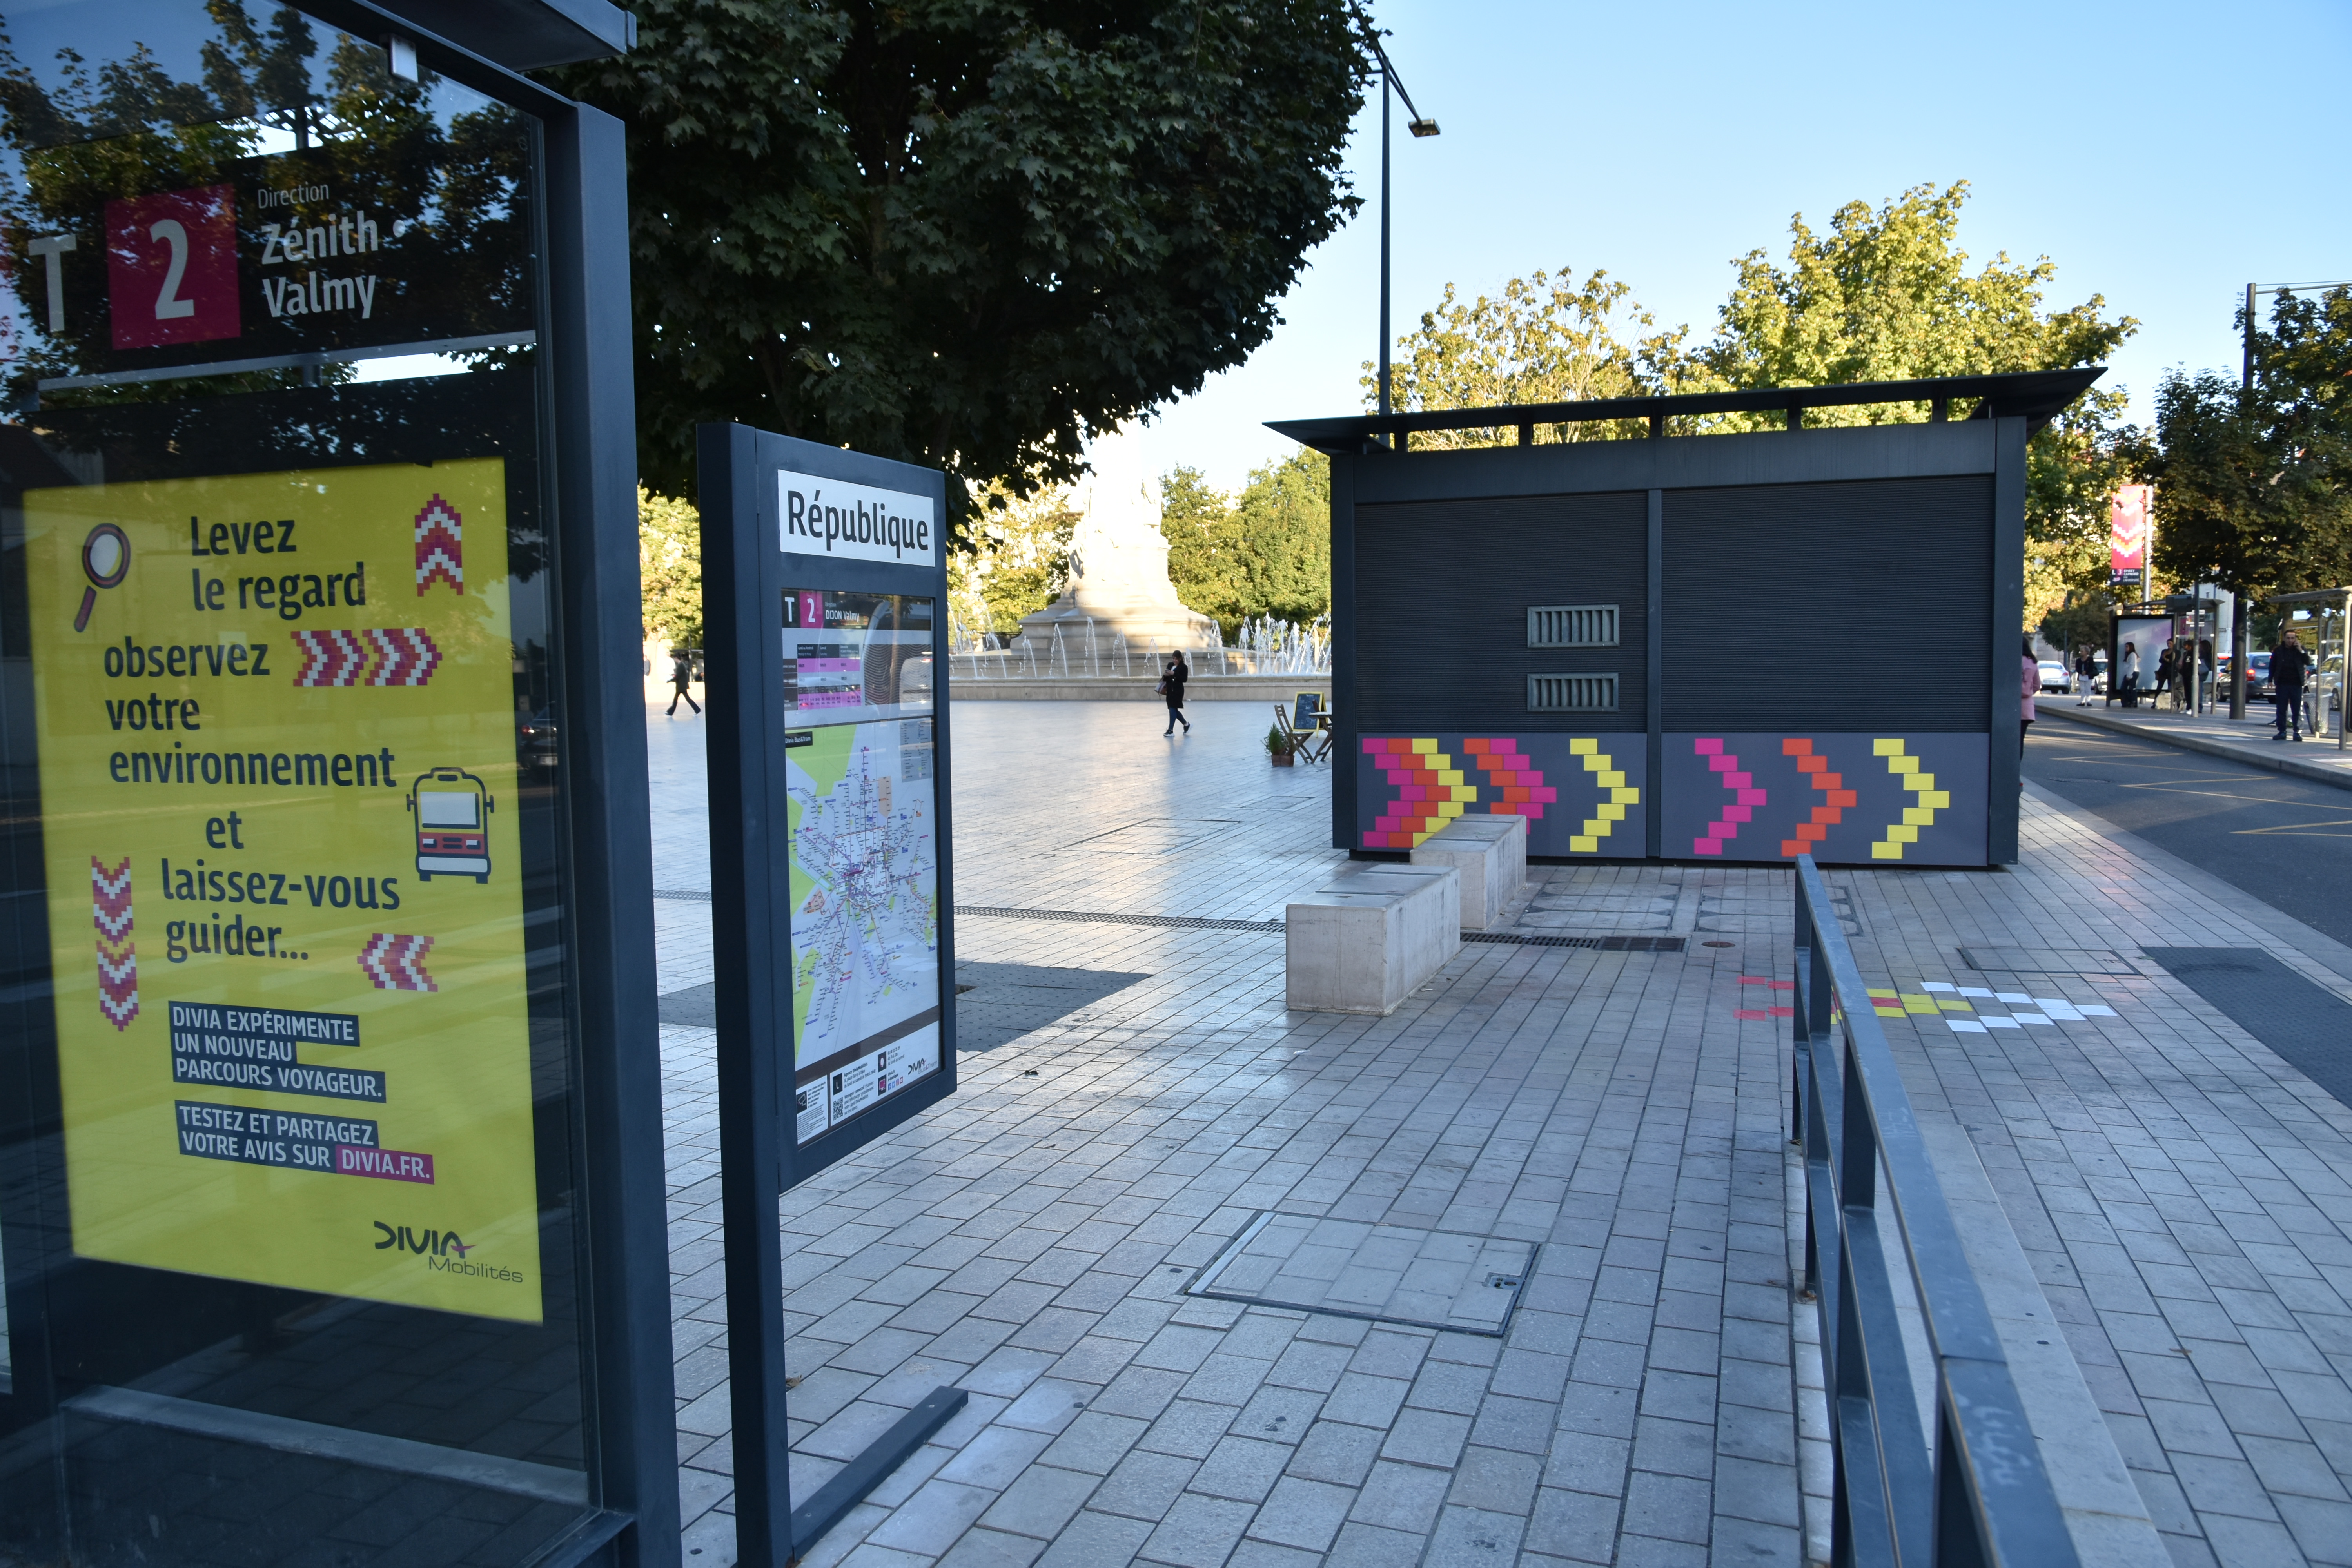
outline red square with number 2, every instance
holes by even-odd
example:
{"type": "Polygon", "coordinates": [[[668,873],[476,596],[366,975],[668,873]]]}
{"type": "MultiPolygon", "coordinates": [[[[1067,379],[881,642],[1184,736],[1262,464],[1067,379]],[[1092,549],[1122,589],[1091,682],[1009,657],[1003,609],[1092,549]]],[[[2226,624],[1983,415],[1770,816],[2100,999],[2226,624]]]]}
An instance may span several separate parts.
{"type": "Polygon", "coordinates": [[[114,349],[137,349],[236,337],[241,333],[236,245],[235,191],[230,185],[216,185],[108,202],[105,210],[111,335],[114,349]]]}

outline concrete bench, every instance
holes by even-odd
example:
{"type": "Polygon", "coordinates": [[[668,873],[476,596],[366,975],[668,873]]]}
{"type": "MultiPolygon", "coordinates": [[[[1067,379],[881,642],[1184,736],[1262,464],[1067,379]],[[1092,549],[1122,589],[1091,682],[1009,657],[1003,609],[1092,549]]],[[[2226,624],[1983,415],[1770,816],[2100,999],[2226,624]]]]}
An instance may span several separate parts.
{"type": "Polygon", "coordinates": [[[1472,931],[1487,931],[1499,923],[1504,910],[1526,882],[1528,819],[1515,815],[1465,816],[1454,819],[1410,852],[1413,866],[1453,866],[1461,875],[1462,928],[1472,931]]]}
{"type": "Polygon", "coordinates": [[[1453,868],[1377,863],[1353,868],[1286,910],[1286,1005],[1289,1008],[1387,1016],[1459,951],[1462,910],[1461,874],[1453,868]]]}

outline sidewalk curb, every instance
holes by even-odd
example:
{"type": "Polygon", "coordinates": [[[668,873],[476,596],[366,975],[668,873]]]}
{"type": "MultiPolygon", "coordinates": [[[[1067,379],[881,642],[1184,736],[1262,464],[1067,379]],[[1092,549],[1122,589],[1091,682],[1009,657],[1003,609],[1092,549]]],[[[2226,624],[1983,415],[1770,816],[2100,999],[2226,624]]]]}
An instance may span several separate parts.
{"type": "Polygon", "coordinates": [[[2244,744],[2215,740],[2190,732],[2168,732],[2159,728],[2124,721],[2093,710],[2050,707],[2047,714],[2086,725],[2250,764],[2342,789],[2352,790],[2352,768],[2339,769],[2306,763],[2290,755],[2273,754],[2244,744]]]}

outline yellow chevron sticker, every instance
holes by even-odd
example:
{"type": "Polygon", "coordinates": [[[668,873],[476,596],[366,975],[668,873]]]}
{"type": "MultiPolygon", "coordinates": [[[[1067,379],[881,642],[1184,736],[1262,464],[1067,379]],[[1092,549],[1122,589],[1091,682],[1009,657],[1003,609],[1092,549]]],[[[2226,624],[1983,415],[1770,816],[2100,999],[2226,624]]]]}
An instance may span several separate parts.
{"type": "Polygon", "coordinates": [[[1608,798],[1596,807],[1597,815],[1583,823],[1580,831],[1570,836],[1570,846],[1572,853],[1597,853],[1600,839],[1610,836],[1616,823],[1625,820],[1625,805],[1640,803],[1640,789],[1627,784],[1623,772],[1614,769],[1612,757],[1599,751],[1596,739],[1576,739],[1571,741],[1571,753],[1581,757],[1586,772],[1598,775],[1595,782],[1608,798]]]}
{"type": "Polygon", "coordinates": [[[1935,789],[1936,775],[1920,771],[1919,760],[1907,754],[1903,739],[1874,739],[1874,755],[1885,758],[1888,772],[1901,780],[1905,787],[1915,795],[1917,804],[1904,806],[1901,821],[1889,826],[1884,837],[1870,846],[1873,859],[1902,859],[1905,845],[1917,843],[1919,828],[1933,825],[1937,809],[1949,807],[1949,792],[1935,789]]]}

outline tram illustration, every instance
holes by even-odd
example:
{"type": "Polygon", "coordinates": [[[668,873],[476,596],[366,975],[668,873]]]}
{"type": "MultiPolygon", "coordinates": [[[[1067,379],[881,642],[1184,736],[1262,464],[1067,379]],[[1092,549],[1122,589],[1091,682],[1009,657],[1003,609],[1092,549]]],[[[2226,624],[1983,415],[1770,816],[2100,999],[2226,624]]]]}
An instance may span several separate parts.
{"type": "Polygon", "coordinates": [[[496,806],[480,778],[456,767],[437,767],[416,780],[408,797],[416,840],[416,872],[422,882],[437,876],[472,876],[479,884],[488,882],[491,869],[486,817],[496,806]]]}

